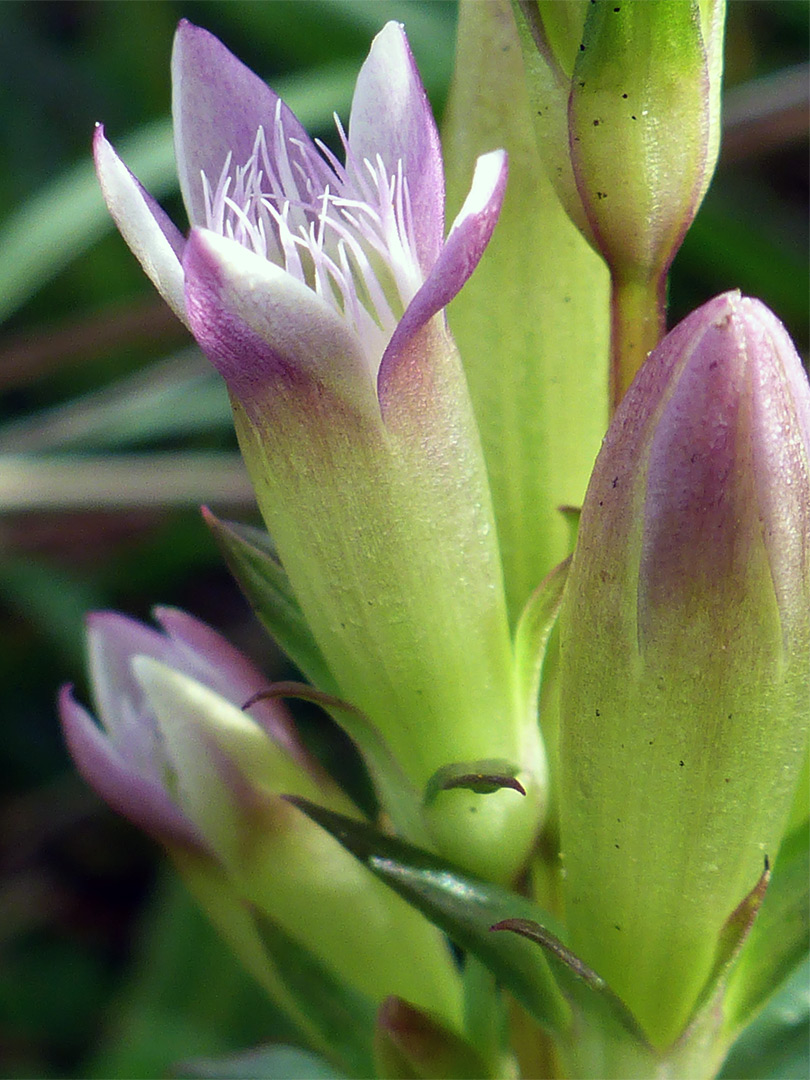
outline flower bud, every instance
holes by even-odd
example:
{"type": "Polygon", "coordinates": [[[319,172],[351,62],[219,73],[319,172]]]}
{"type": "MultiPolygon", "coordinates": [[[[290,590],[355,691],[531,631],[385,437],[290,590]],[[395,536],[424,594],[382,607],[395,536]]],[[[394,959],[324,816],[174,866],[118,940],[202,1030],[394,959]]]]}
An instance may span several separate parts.
{"type": "Polygon", "coordinates": [[[593,0],[589,3],[558,3],[554,0],[519,0],[518,7],[537,135],[546,166],[568,213],[621,280],[651,280],[667,268],[697,210],[711,178],[718,152],[724,4],[721,0],[644,0],[593,0]]]}
{"type": "Polygon", "coordinates": [[[161,609],[155,614],[164,634],[111,612],[90,615],[88,635],[92,684],[102,727],[64,689],[59,705],[69,749],[85,779],[114,807],[163,842],[190,888],[249,969],[261,979],[283,1008],[289,1005],[250,914],[266,915],[335,972],[346,984],[380,1002],[393,992],[440,1013],[451,1025],[457,1019],[458,985],[453,963],[437,930],[346,853],[339,844],[281,796],[297,794],[357,818],[358,810],[304,748],[285,708],[278,701],[258,701],[249,717],[240,707],[267,684],[260,674],[220,636],[183,612],[161,609]]]}
{"type": "Polygon", "coordinates": [[[615,416],[596,463],[582,513],[579,536],[560,616],[561,684],[561,831],[571,948],[607,980],[636,1014],[654,1045],[665,1046],[681,1033],[711,971],[721,929],[779,847],[806,749],[810,699],[810,387],[785,329],[761,303],[728,292],[691,314],[652,352],[615,416]]]}

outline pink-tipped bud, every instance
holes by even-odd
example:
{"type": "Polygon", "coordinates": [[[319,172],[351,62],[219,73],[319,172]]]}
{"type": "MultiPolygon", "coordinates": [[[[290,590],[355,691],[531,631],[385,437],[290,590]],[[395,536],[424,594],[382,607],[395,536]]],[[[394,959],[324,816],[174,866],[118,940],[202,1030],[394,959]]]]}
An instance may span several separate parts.
{"type": "Polygon", "coordinates": [[[637,1014],[654,1042],[664,1044],[679,1035],[711,970],[721,927],[761,874],[765,855],[776,856],[806,748],[810,703],[810,386],[783,325],[759,302],[728,292],[687,317],[651,354],[614,418],[591,478],[561,616],[561,820],[572,947],[611,984],[637,1014]]]}

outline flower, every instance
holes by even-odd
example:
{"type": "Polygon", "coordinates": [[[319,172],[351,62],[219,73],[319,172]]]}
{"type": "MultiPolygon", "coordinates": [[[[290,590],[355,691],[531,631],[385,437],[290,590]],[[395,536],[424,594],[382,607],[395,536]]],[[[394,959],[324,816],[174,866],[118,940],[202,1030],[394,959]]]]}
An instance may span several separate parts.
{"type": "Polygon", "coordinates": [[[268,684],[258,671],[217,633],[182,611],[163,608],[155,610],[160,632],[116,613],[94,613],[87,618],[91,684],[102,726],[75,700],[69,685],[60,692],[60,713],[69,751],[86,781],[114,808],[159,840],[167,848],[184,880],[250,970],[281,1005],[294,1013],[273,952],[258,932],[256,918],[270,918],[354,987],[380,1002],[395,989],[455,1022],[458,1003],[455,971],[437,931],[352,859],[339,845],[280,796],[294,793],[358,817],[358,810],[305,749],[285,707],[276,701],[257,701],[248,717],[240,707],[268,684]],[[420,957],[419,965],[410,964],[411,951],[420,957]]]}
{"type": "Polygon", "coordinates": [[[506,155],[497,150],[479,157],[469,195],[445,240],[443,234],[444,183],[438,134],[402,26],[391,22],[378,34],[358,77],[347,135],[339,127],[346,163],[312,142],[284,103],[207,32],[182,21],[173,55],[174,115],[178,167],[192,232],[184,239],[121,163],[99,129],[94,150],[102,191],[121,231],[150,276],[228,383],[241,447],[262,513],[300,607],[342,697],[369,719],[404,774],[408,814],[388,807],[400,831],[488,877],[511,878],[525,862],[545,800],[545,762],[536,722],[519,707],[500,562],[486,471],[459,358],[442,309],[472,273],[496,223],[506,180],[506,155]],[[485,795],[458,788],[425,798],[439,769],[500,760],[527,793],[506,787],[485,795]]]}
{"type": "Polygon", "coordinates": [[[497,220],[506,180],[506,155],[497,150],[478,159],[470,193],[448,236],[444,239],[444,182],[438,133],[401,24],[389,23],[377,37],[357,81],[348,133],[336,122],[346,158],[344,165],[324,145],[313,143],[289,108],[208,32],[183,20],[178,27],[173,58],[175,140],[180,182],[191,226],[188,242],[120,162],[99,125],[93,144],[101,188],[116,223],[163,297],[200,340],[235,392],[246,399],[261,374],[216,346],[209,308],[208,277],[217,271],[233,290],[229,324],[216,337],[253,331],[272,346],[266,365],[303,367],[332,384],[337,383],[354,403],[368,408],[376,379],[383,405],[387,370],[400,361],[414,335],[456,294],[475,267],[497,220]]]}
{"type": "Polygon", "coordinates": [[[560,617],[561,696],[560,775],[561,840],[572,949],[603,976],[639,1018],[655,1046],[668,1045],[682,1032],[711,972],[724,923],[762,875],[764,858],[777,856],[806,750],[810,711],[810,387],[795,350],[779,320],[757,301],[727,292],[695,311],[668,335],[643,366],[611,424],[591,479],[560,617]]]}
{"type": "Polygon", "coordinates": [[[621,281],[656,279],[664,275],[704,196],[716,163],[720,134],[720,90],[723,56],[724,0],[689,0],[683,3],[600,3],[564,5],[518,0],[516,10],[524,44],[536,132],[550,176],[568,213],[621,281]]]}

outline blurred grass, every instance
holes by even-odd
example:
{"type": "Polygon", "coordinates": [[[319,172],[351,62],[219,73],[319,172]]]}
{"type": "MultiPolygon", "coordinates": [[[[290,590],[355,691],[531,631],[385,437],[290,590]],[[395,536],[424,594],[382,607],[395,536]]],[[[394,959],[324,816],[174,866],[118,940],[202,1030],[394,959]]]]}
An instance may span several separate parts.
{"type": "MultiPolygon", "coordinates": [[[[179,223],[183,220],[174,178],[168,125],[169,59],[175,22],[185,16],[220,35],[234,52],[286,94],[315,134],[332,139],[332,109],[346,113],[353,79],[374,32],[390,17],[403,20],[437,112],[441,110],[452,66],[454,3],[443,0],[307,0],[183,2],[179,0],[23,2],[0,3],[0,192],[0,431],[0,454],[150,453],[236,454],[225,396],[165,311],[106,216],[89,163],[90,136],[97,120],[179,223]]],[[[178,1059],[231,1052],[286,1034],[141,836],[99,804],[75,776],[65,757],[52,706],[55,687],[66,678],[83,685],[81,625],[87,608],[112,606],[144,618],[155,602],[180,604],[220,628],[273,672],[283,661],[256,631],[193,506],[147,505],[134,495],[119,508],[39,508],[33,483],[27,511],[0,506],[0,608],[3,702],[0,753],[0,1077],[160,1076],[178,1059]]],[[[714,185],[675,263],[671,286],[671,321],[716,292],[738,286],[765,299],[785,320],[803,350],[808,347],[807,143],[804,129],[766,145],[755,134],[722,159],[714,185]]],[[[802,0],[730,3],[726,84],[743,85],[807,62],[808,7],[802,0]]],[[[81,476],[93,477],[78,457],[69,457],[81,476]]],[[[768,105],[767,83],[758,99],[768,105]]]]}

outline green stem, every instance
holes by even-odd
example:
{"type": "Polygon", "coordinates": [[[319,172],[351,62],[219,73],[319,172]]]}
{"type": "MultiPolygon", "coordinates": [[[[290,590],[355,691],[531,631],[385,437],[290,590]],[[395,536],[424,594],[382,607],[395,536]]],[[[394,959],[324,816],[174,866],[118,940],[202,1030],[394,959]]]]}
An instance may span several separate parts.
{"type": "Polygon", "coordinates": [[[654,349],[665,333],[665,295],[667,275],[663,271],[657,278],[622,280],[613,275],[611,283],[611,361],[610,384],[611,411],[612,415],[648,354],[654,349]]]}

